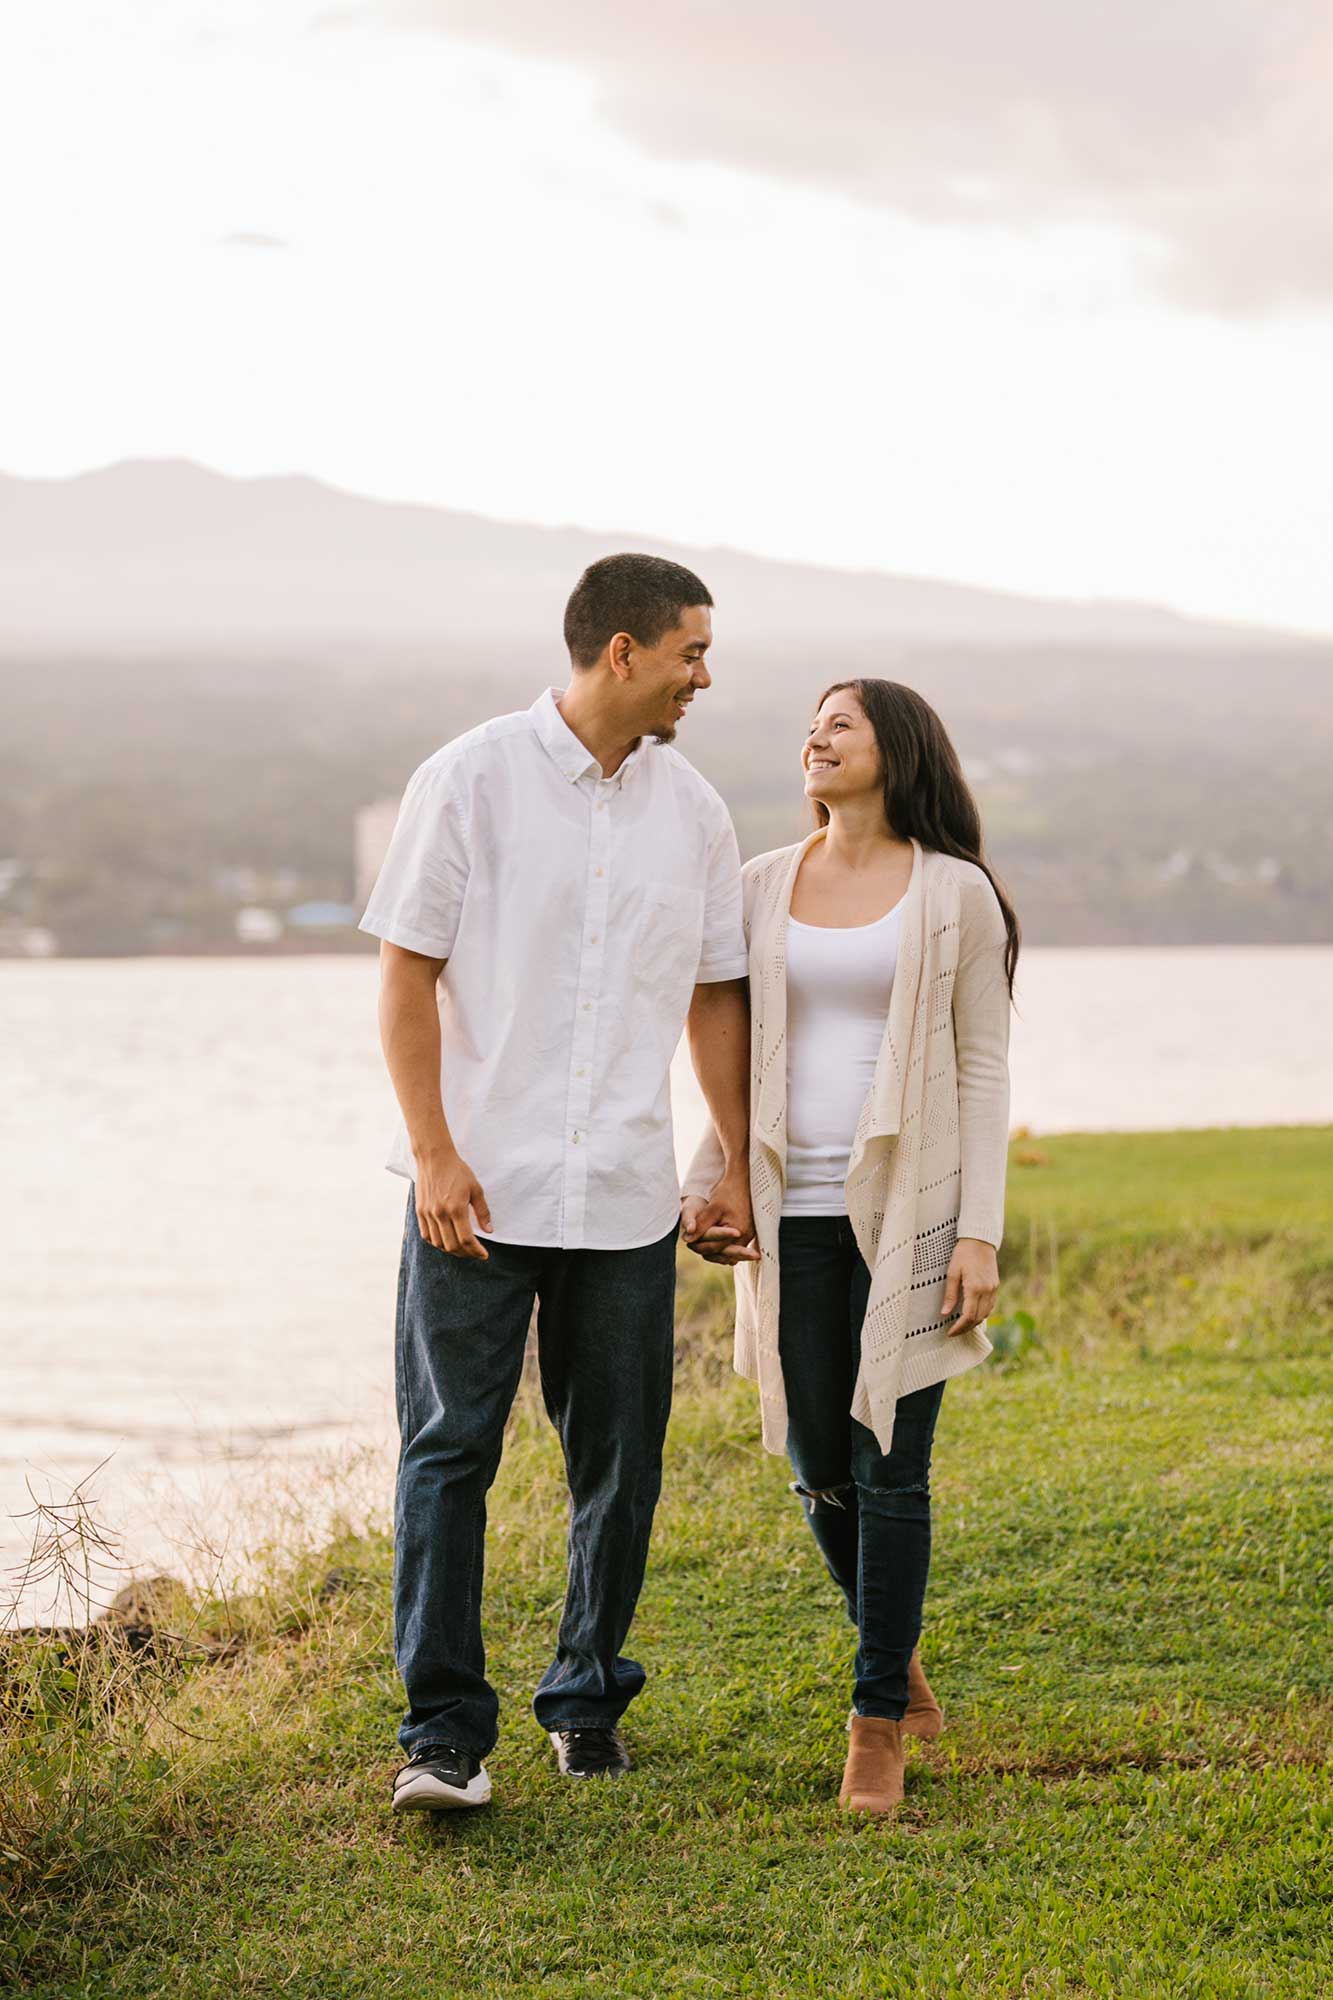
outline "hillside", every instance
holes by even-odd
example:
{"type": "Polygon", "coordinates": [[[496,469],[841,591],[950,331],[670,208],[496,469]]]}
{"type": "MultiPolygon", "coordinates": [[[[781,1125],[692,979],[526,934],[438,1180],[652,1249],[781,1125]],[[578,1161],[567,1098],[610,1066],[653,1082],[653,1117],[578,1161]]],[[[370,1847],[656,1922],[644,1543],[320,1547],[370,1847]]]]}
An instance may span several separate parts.
{"type": "MultiPolygon", "coordinates": [[[[357,894],[353,824],[360,808],[398,795],[410,771],[445,739],[565,678],[559,613],[583,562],[635,537],[518,527],[340,495],[307,480],[230,481],[192,466],[128,466],[66,482],[0,482],[0,952],[37,937],[68,954],[236,950],[240,908],[272,908],[281,933],[245,949],[369,948],[351,929],[298,934],[284,913],[313,903],[352,904],[357,894]]],[[[855,576],[685,549],[718,597],[713,686],[682,728],[680,746],[727,797],[746,854],[795,837],[805,824],[796,761],[811,706],[828,681],[866,672],[909,681],[937,705],[958,745],[983,809],[991,850],[1034,944],[1307,942],[1333,939],[1333,828],[1326,776],[1333,753],[1333,647],[1193,623],[1147,607],[1061,605],[891,577],[855,576]]]]}
{"type": "Polygon", "coordinates": [[[28,652],[89,647],[99,651],[283,645],[299,638],[381,645],[411,639],[451,643],[482,637],[541,644],[559,631],[560,612],[573,581],[586,563],[615,548],[632,547],[669,555],[702,573],[719,605],[719,631],[727,638],[909,639],[933,643],[1242,646],[1271,636],[1190,620],[1156,606],[1052,602],[942,582],[777,562],[726,550],[679,547],[622,526],[604,533],[513,524],[427,506],[386,503],[344,492],[307,477],[233,479],[184,461],[127,462],[63,481],[0,477],[0,641],[28,652]]]}

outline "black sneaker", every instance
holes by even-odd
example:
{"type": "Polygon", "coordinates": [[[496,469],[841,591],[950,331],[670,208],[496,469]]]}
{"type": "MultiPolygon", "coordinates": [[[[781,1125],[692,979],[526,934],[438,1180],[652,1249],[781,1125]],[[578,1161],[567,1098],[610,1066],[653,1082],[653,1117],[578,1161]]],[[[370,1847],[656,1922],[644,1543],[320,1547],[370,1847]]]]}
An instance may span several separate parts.
{"type": "Polygon", "coordinates": [[[491,1800],[490,1778],[479,1759],[442,1741],[426,1741],[414,1747],[406,1764],[394,1776],[393,1811],[441,1810],[482,1806],[491,1800]]]}
{"type": "Polygon", "coordinates": [[[614,1775],[629,1769],[632,1763],[626,1746],[617,1728],[590,1727],[550,1731],[550,1739],[556,1749],[560,1774],[574,1778],[614,1775]]]}

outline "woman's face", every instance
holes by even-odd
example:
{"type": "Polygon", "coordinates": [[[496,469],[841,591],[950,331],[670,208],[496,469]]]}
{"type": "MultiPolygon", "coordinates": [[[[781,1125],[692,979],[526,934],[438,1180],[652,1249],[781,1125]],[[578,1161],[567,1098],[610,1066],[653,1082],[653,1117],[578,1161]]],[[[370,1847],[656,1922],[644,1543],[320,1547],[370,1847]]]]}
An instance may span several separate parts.
{"type": "Polygon", "coordinates": [[[839,803],[882,791],[883,777],[877,742],[871,725],[852,689],[844,688],[833,691],[822,704],[808,735],[802,752],[806,797],[824,804],[839,803]]]}

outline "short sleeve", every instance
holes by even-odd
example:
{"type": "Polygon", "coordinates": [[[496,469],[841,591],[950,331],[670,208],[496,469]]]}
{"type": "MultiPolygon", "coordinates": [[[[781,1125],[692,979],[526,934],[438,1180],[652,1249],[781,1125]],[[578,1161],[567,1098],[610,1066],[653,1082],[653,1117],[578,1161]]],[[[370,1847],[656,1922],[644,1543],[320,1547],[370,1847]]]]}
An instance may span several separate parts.
{"type": "Polygon", "coordinates": [[[451,770],[428,762],[416,770],[404,793],[392,838],[359,928],[386,941],[429,957],[446,960],[453,948],[469,874],[464,809],[451,770]]]}
{"type": "Polygon", "coordinates": [[[704,917],[701,952],[695,983],[713,983],[747,977],[748,955],[742,912],[742,885],[738,846],[731,819],[720,799],[714,799],[714,817],[707,851],[704,917]]]}

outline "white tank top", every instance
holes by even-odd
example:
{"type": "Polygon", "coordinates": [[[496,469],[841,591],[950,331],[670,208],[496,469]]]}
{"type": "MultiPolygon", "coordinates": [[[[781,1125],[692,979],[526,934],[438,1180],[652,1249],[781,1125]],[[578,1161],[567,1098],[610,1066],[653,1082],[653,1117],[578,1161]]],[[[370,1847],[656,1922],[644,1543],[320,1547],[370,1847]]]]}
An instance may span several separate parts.
{"type": "Polygon", "coordinates": [[[883,1037],[897,961],[902,901],[875,923],[852,928],[823,928],[788,919],[786,958],[787,992],[787,1176],[782,1215],[846,1214],[845,1183],[856,1126],[871,1086],[883,1037]]]}

